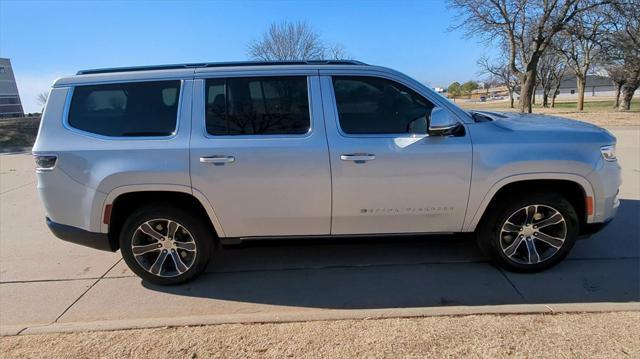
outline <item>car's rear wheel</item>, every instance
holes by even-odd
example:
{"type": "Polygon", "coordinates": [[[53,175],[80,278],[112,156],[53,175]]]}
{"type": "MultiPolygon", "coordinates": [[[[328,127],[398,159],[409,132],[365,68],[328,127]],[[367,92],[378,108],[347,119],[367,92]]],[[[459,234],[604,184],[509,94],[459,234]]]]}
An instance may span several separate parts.
{"type": "Polygon", "coordinates": [[[120,236],[120,246],[123,257],[130,269],[144,280],[157,284],[166,285],[184,283],[192,279],[204,271],[209,260],[211,248],[212,236],[209,230],[198,216],[184,210],[164,205],[142,207],[131,214],[123,226],[120,236]]]}
{"type": "Polygon", "coordinates": [[[525,272],[533,272],[546,269],[556,264],[564,258],[573,246],[577,237],[579,221],[576,211],[569,201],[560,195],[552,193],[540,193],[536,194],[518,196],[511,200],[504,200],[490,210],[478,233],[478,244],[497,264],[509,270],[525,272]]]}

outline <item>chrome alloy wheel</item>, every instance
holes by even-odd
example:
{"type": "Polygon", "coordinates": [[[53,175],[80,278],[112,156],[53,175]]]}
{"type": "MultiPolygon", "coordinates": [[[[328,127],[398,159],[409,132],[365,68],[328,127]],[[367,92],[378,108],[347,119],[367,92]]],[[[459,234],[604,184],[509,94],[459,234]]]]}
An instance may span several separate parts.
{"type": "Polygon", "coordinates": [[[546,261],[555,255],[563,245],[567,236],[567,224],[562,214],[557,210],[549,206],[539,204],[527,206],[517,210],[506,220],[501,229],[500,238],[500,245],[503,252],[511,261],[521,264],[536,264],[546,261]]]}
{"type": "Polygon", "coordinates": [[[154,219],[143,223],[135,231],[131,243],[131,247],[134,258],[141,267],[151,274],[162,277],[175,277],[189,270],[194,264],[196,257],[196,245],[192,235],[185,227],[174,221],[166,219],[154,219]]]}

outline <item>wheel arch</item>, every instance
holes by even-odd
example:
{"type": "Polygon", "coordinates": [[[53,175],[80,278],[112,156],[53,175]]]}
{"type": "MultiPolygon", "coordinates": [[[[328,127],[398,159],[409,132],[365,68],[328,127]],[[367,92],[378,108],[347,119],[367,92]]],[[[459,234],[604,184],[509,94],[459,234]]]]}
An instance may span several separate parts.
{"type": "Polygon", "coordinates": [[[208,220],[211,229],[217,237],[224,237],[224,232],[210,203],[202,193],[187,186],[173,185],[159,185],[155,186],[139,185],[133,185],[116,188],[108,194],[100,209],[96,211],[99,215],[97,219],[102,233],[108,233],[112,247],[117,249],[118,245],[118,233],[128,214],[143,205],[156,202],[180,203],[181,206],[185,206],[194,210],[208,220]],[[105,223],[105,217],[109,217],[108,223],[105,223]]]}
{"type": "Polygon", "coordinates": [[[589,223],[593,222],[595,210],[595,203],[593,202],[594,194],[593,188],[586,178],[573,174],[559,174],[553,173],[549,174],[519,175],[508,177],[494,184],[486,194],[472,217],[465,222],[464,231],[474,231],[485,215],[497,201],[512,194],[530,190],[532,185],[541,186],[540,189],[547,190],[565,195],[574,206],[579,216],[580,224],[589,223]],[[587,212],[586,198],[592,197],[592,203],[593,208],[590,215],[587,212]]]}

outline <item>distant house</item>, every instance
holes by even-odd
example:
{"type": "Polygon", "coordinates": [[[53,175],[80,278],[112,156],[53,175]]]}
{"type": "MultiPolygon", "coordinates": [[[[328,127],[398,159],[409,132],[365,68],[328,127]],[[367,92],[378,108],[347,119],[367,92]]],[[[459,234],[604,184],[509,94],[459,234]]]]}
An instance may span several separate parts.
{"type": "Polygon", "coordinates": [[[0,118],[17,117],[23,117],[24,114],[19,95],[17,86],[11,64],[10,60],[7,58],[0,58],[0,118]]]}
{"type": "MultiPolygon", "coordinates": [[[[614,97],[616,89],[609,77],[597,75],[588,75],[586,79],[585,98],[594,97],[614,97]]],[[[578,89],[575,75],[570,75],[563,78],[558,91],[557,99],[577,99],[578,89]]],[[[539,86],[536,90],[536,99],[542,99],[543,93],[542,89],[539,86]]]]}
{"type": "Polygon", "coordinates": [[[499,99],[497,98],[503,99],[508,98],[509,94],[508,93],[508,88],[505,86],[497,86],[495,87],[485,88],[473,90],[470,95],[470,99],[475,100],[479,100],[486,99],[484,100],[495,99],[499,99]]]}

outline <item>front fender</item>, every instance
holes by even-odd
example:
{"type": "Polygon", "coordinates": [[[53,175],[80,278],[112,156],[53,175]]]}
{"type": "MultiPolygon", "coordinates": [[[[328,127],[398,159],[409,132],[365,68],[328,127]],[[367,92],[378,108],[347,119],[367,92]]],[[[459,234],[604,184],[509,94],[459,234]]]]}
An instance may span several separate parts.
{"type": "MultiPolygon", "coordinates": [[[[564,180],[576,183],[582,188],[586,196],[594,198],[594,191],[592,186],[586,178],[580,175],[569,173],[527,173],[523,174],[509,176],[502,179],[497,182],[487,191],[483,195],[477,194],[475,199],[470,198],[469,205],[463,228],[463,232],[470,232],[474,231],[489,204],[499,190],[510,184],[523,181],[536,180],[564,180]]],[[[587,217],[587,223],[592,223],[594,220],[594,215],[595,211],[587,217]]]]}

